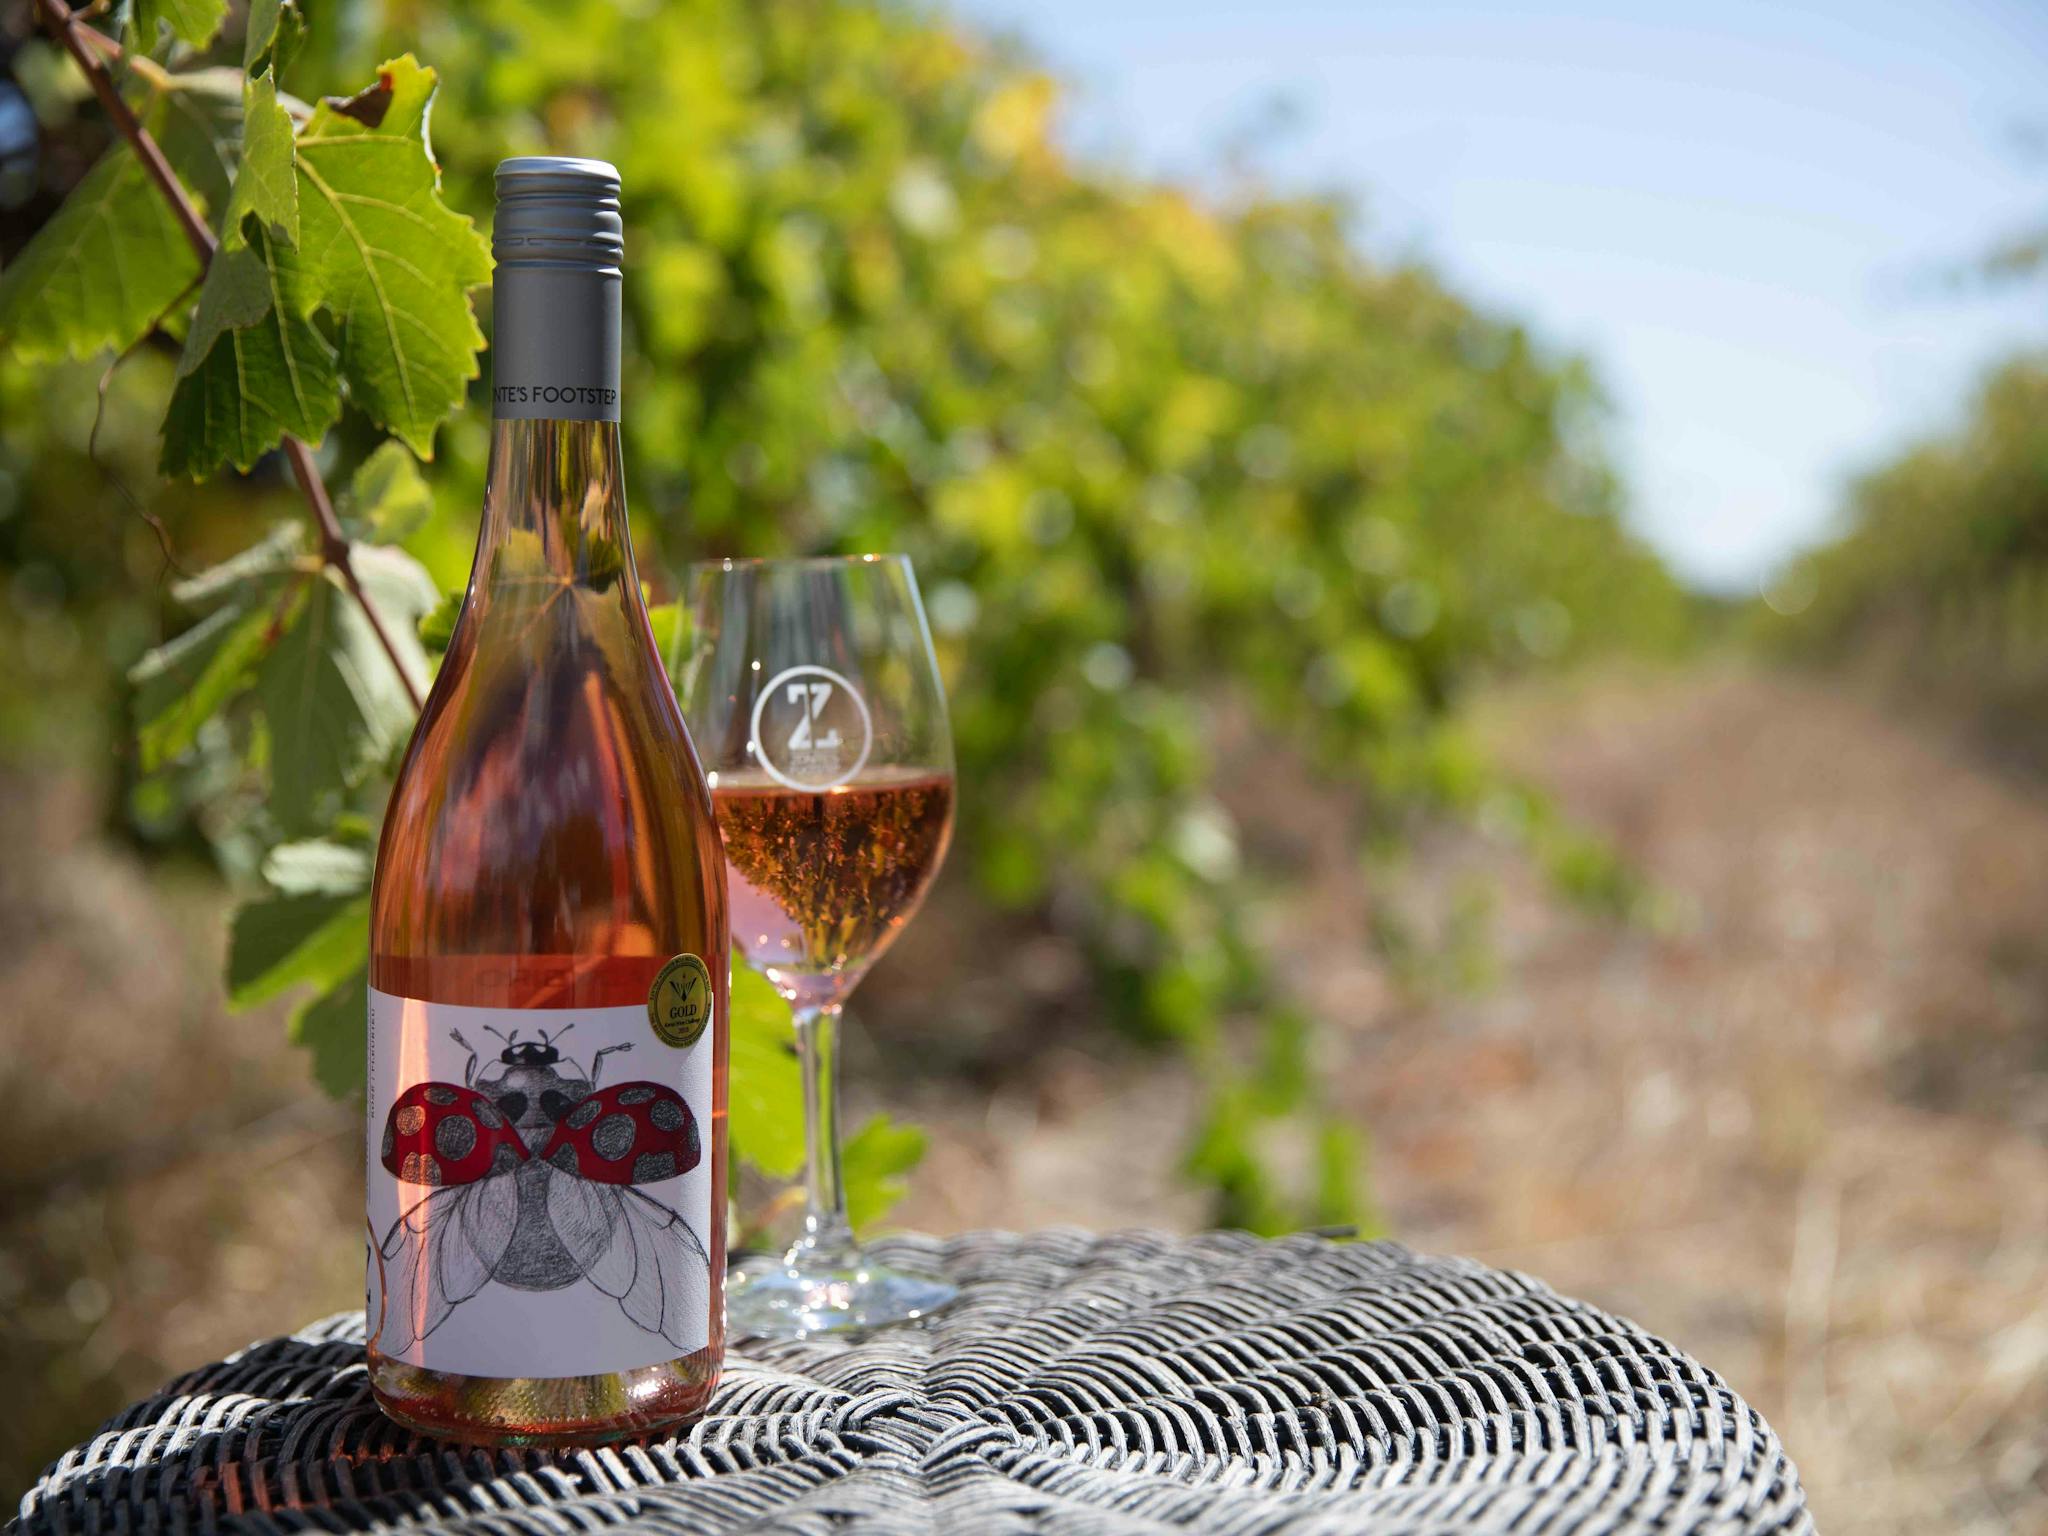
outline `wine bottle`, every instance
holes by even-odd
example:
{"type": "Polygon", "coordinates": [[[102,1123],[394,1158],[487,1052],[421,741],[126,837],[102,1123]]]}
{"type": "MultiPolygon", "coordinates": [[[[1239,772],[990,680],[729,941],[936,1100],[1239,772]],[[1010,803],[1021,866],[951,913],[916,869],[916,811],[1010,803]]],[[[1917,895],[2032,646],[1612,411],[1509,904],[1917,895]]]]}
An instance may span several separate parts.
{"type": "Polygon", "coordinates": [[[502,1443],[589,1442],[642,1431],[701,1410],[722,1362],[728,937],[723,856],[708,790],[651,633],[630,549],[618,433],[622,236],[616,171],[599,161],[520,157],[498,167],[492,441],[480,536],[464,604],[388,803],[373,884],[367,1113],[369,1373],[379,1402],[394,1418],[427,1431],[502,1443]]]}

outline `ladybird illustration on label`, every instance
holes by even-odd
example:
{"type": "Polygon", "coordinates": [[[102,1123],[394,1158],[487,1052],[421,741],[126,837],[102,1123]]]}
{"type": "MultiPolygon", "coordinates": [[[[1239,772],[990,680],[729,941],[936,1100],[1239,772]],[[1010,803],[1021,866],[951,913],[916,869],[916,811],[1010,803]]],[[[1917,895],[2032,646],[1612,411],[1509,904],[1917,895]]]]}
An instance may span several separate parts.
{"type": "MultiPolygon", "coordinates": [[[[711,1047],[649,1061],[657,1072],[604,1081],[646,1033],[640,1008],[501,1010],[424,1003],[373,992],[370,1175],[372,1233],[369,1314],[380,1352],[434,1368],[483,1376],[596,1374],[658,1363],[701,1348],[707,1342],[709,1305],[707,1122],[711,1047]],[[422,1009],[425,1027],[403,1033],[428,1042],[425,1061],[389,1061],[376,1038],[399,1039],[398,1017],[422,1009]],[[496,1036],[494,1062],[471,1039],[496,1036]]],[[[691,1047],[709,1022],[708,974],[703,974],[701,1021],[691,1047]]]]}
{"type": "Polygon", "coordinates": [[[664,965],[650,990],[648,1013],[655,1034],[667,1045],[681,1049],[694,1046],[711,1022],[714,995],[709,971],[704,961],[694,954],[679,954],[664,965]]]}

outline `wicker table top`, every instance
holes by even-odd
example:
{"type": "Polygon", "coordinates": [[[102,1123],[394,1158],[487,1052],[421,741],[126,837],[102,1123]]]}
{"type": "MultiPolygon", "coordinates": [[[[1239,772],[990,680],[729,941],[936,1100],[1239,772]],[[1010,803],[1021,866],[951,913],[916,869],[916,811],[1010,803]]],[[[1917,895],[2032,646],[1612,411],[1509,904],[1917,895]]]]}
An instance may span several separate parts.
{"type": "Polygon", "coordinates": [[[589,1451],[493,1451],[424,1442],[383,1419],[371,1402],[360,1358],[361,1315],[345,1314],[186,1375],[56,1462],[23,1499],[21,1532],[419,1528],[549,1534],[619,1526],[679,1532],[1289,1532],[1795,1533],[1812,1530],[1796,1471],[1769,1426],[1707,1368],[1633,1326],[1521,1276],[1377,1242],[1053,1232],[888,1239],[875,1246],[888,1262],[954,1278],[963,1298],[924,1326],[735,1349],[709,1415],[674,1438],[589,1451]]]}

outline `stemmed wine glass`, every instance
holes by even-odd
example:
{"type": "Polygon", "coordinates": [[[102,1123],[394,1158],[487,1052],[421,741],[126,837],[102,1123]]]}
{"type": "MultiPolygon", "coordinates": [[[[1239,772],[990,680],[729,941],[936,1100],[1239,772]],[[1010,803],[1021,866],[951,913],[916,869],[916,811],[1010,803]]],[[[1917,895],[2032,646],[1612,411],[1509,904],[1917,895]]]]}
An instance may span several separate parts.
{"type": "Polygon", "coordinates": [[[903,555],[865,555],[842,558],[717,561],[694,566],[691,601],[698,644],[689,685],[688,722],[710,782],[725,849],[733,935],[746,957],[792,1005],[803,1072],[808,1204],[802,1233],[778,1264],[740,1269],[727,1282],[727,1318],[736,1335],[775,1338],[917,1318],[953,1298],[955,1287],[872,1264],[855,1242],[847,1216],[840,1171],[837,1026],[847,997],[917,908],[946,851],[953,817],[954,770],[945,702],[914,574],[903,555]]]}

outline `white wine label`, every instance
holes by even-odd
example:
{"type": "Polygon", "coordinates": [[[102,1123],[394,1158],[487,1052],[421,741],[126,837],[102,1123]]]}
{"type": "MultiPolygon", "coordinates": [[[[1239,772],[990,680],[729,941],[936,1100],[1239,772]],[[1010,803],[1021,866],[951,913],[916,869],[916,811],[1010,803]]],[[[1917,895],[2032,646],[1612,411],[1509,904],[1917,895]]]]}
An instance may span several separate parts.
{"type": "Polygon", "coordinates": [[[608,1374],[672,1360],[706,1346],[709,1335],[713,1035],[704,1030],[688,1048],[666,1049],[651,1041],[647,1006],[570,1009],[494,1009],[431,1003],[371,991],[369,1003],[367,1327],[383,1355],[440,1371],[499,1378],[608,1374]]]}

